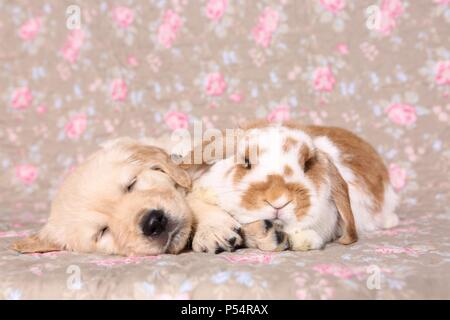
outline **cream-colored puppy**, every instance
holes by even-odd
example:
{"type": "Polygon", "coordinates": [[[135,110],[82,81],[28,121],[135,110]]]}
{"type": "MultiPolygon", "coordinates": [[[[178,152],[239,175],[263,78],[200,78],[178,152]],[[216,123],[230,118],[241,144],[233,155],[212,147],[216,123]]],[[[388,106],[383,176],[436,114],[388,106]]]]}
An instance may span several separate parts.
{"type": "Polygon", "coordinates": [[[52,204],[50,216],[47,223],[37,234],[13,243],[13,249],[23,253],[68,250],[83,252],[96,252],[125,255],[151,255],[163,253],[177,253],[185,247],[191,231],[192,217],[191,212],[185,201],[184,190],[190,188],[191,180],[187,173],[175,165],[162,149],[140,143],[128,138],[122,138],[105,144],[102,149],[90,156],[87,161],[75,169],[63,183],[52,204]]]}

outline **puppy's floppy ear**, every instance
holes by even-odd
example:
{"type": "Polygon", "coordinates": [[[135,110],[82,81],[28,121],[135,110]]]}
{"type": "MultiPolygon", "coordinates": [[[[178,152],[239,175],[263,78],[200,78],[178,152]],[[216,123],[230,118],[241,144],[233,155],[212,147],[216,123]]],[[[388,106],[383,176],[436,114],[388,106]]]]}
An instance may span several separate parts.
{"type": "Polygon", "coordinates": [[[183,169],[175,164],[170,158],[164,159],[158,157],[155,160],[151,168],[158,168],[168,175],[170,177],[179,185],[187,189],[191,189],[191,179],[188,173],[183,169]]]}
{"type": "Polygon", "coordinates": [[[134,162],[143,164],[148,165],[153,169],[159,169],[165,173],[170,177],[178,184],[183,187],[189,189],[191,188],[191,179],[188,173],[172,161],[171,157],[162,149],[158,147],[139,144],[134,144],[129,147],[129,151],[132,153],[128,160],[133,163],[134,162]]]}
{"type": "Polygon", "coordinates": [[[331,195],[333,200],[335,204],[340,217],[340,225],[343,233],[338,242],[345,245],[353,243],[357,241],[358,239],[354,218],[351,206],[349,195],[348,186],[346,182],[341,175],[336,167],[329,158],[328,161],[331,186],[331,195]]]}
{"type": "Polygon", "coordinates": [[[180,166],[186,169],[202,169],[211,165],[216,161],[224,159],[228,156],[227,152],[232,152],[235,150],[236,138],[233,136],[227,138],[223,132],[217,129],[209,131],[211,136],[203,137],[201,143],[194,146],[188,154],[179,160],[180,166]]]}
{"type": "Polygon", "coordinates": [[[11,249],[12,249],[21,253],[34,253],[38,252],[41,253],[55,251],[60,251],[64,249],[61,245],[56,244],[44,239],[42,239],[36,234],[17,241],[11,245],[11,249]]]}

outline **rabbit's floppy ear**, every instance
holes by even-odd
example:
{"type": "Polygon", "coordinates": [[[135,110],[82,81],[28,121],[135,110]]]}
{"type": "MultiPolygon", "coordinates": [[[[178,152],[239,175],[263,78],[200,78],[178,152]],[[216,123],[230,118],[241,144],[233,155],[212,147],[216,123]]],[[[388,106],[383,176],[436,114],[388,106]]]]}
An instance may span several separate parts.
{"type": "Polygon", "coordinates": [[[357,241],[358,237],[355,224],[354,217],[351,206],[348,188],[348,185],[341,175],[336,167],[328,157],[329,172],[331,185],[331,193],[332,199],[336,206],[340,219],[340,224],[342,231],[342,235],[339,239],[338,242],[345,245],[353,243],[357,241]]]}
{"type": "Polygon", "coordinates": [[[42,253],[54,251],[59,251],[63,250],[63,247],[59,245],[49,241],[41,238],[38,234],[33,235],[15,242],[11,245],[11,249],[12,249],[21,253],[35,253],[37,252],[42,253]]]}

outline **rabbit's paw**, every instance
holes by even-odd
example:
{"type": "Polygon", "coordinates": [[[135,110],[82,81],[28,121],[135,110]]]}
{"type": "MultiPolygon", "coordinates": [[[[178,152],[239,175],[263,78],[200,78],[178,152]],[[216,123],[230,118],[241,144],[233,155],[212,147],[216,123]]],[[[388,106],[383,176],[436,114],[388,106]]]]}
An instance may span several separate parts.
{"type": "Polygon", "coordinates": [[[285,250],[289,248],[289,243],[287,234],[283,230],[282,225],[276,221],[272,220],[260,220],[258,221],[243,225],[242,229],[243,231],[246,246],[250,248],[257,248],[264,251],[281,251],[285,250]]]}

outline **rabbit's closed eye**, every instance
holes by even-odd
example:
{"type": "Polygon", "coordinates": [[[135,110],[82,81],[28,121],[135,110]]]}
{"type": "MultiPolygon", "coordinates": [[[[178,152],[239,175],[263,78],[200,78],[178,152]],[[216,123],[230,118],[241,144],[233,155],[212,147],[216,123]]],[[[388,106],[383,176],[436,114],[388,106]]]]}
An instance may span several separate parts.
{"type": "Polygon", "coordinates": [[[312,168],[315,163],[316,163],[317,159],[316,157],[313,157],[309,159],[305,162],[304,167],[304,172],[306,173],[312,168]]]}
{"type": "Polygon", "coordinates": [[[250,162],[249,158],[247,156],[244,160],[244,164],[243,167],[247,169],[251,169],[252,165],[250,162]]]}

